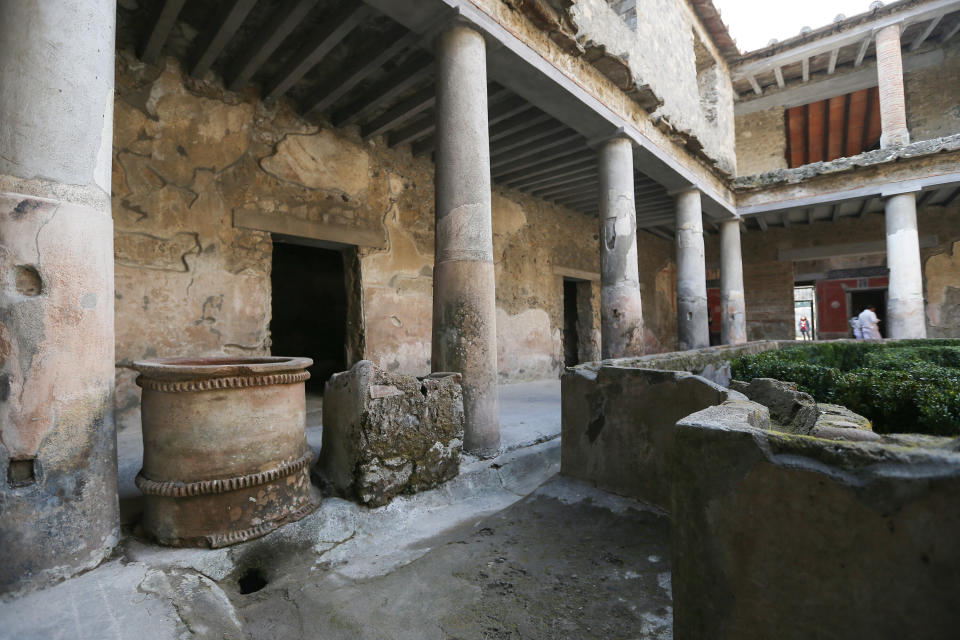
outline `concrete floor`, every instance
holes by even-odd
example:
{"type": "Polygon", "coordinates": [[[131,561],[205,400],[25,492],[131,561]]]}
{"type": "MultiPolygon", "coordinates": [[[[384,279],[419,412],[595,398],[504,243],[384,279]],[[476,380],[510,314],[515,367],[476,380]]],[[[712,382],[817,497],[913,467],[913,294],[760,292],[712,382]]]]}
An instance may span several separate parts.
{"type": "MultiPolygon", "coordinates": [[[[179,638],[384,638],[672,638],[667,518],[653,509],[559,477],[560,383],[552,380],[501,387],[502,454],[493,460],[464,459],[459,477],[433,491],[398,498],[384,508],[370,509],[329,497],[314,514],[258,540],[216,551],[161,548],[127,533],[113,558],[94,570],[43,591],[0,604],[0,636],[22,639],[179,638]]],[[[140,434],[127,432],[120,434],[121,504],[128,532],[139,511],[139,498],[131,480],[140,466],[140,434]]],[[[312,398],[308,406],[309,440],[314,447],[320,444],[319,403],[312,398]]]]}

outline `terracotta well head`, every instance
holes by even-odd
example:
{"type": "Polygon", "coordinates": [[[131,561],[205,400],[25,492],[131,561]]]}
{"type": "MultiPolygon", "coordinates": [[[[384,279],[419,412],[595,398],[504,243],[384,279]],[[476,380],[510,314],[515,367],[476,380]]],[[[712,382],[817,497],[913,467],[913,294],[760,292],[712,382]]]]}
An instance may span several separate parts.
{"type": "Polygon", "coordinates": [[[314,363],[312,359],[304,357],[269,356],[245,357],[215,356],[211,357],[184,357],[153,359],[133,362],[133,367],[147,378],[158,380],[190,380],[239,376],[270,375],[303,371],[314,363]]]}

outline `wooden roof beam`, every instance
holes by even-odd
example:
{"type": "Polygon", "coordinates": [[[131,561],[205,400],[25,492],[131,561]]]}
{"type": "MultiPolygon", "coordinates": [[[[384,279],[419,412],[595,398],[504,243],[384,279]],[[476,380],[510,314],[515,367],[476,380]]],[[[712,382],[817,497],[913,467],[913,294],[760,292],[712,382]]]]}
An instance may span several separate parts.
{"type": "Polygon", "coordinates": [[[960,17],[958,17],[953,27],[952,27],[945,33],[940,42],[941,45],[945,44],[955,35],[960,31],[960,17]]]}
{"type": "Polygon", "coordinates": [[[917,50],[924,42],[938,25],[944,16],[943,15],[939,15],[930,21],[926,28],[918,35],[910,45],[909,50],[912,52],[917,50]]]}
{"type": "Polygon", "coordinates": [[[370,15],[371,10],[363,3],[348,3],[345,7],[324,23],[324,27],[291,56],[285,67],[267,86],[264,92],[264,101],[273,101],[283,95],[301,79],[331,51],[358,25],[370,15]]]}
{"type": "Polygon", "coordinates": [[[785,89],[785,82],[781,67],[778,66],[774,68],[774,74],[777,85],[779,89],[785,89]]]}
{"type": "Polygon", "coordinates": [[[373,120],[368,124],[362,127],[362,138],[367,139],[388,132],[402,125],[409,120],[433,107],[436,99],[436,89],[432,84],[418,92],[387,111],[373,120]]]}
{"type": "Polygon", "coordinates": [[[151,64],[156,61],[186,0],[166,0],[162,5],[153,24],[140,55],[141,61],[151,64]]]}
{"type": "Polygon", "coordinates": [[[867,51],[873,39],[873,33],[871,32],[861,41],[859,49],[854,61],[854,67],[857,68],[861,66],[865,57],[867,51]]]}
{"type": "Polygon", "coordinates": [[[227,75],[227,83],[229,88],[235,91],[244,87],[281,44],[304,19],[307,15],[316,5],[319,0],[289,0],[284,6],[276,12],[273,18],[260,33],[256,39],[240,56],[227,75]]]}
{"type": "Polygon", "coordinates": [[[203,76],[208,71],[239,28],[255,4],[257,0],[238,0],[234,2],[222,4],[222,9],[215,21],[215,27],[204,32],[198,40],[191,75],[198,78],[203,76]]]}
{"type": "Polygon", "coordinates": [[[305,104],[304,114],[315,112],[323,113],[348,94],[351,90],[376,71],[414,45],[419,36],[414,33],[399,28],[384,37],[385,42],[377,42],[373,50],[361,61],[356,66],[344,70],[327,85],[324,89],[305,104]]]}
{"type": "Polygon", "coordinates": [[[353,124],[365,118],[378,108],[393,101],[428,78],[433,73],[433,61],[427,54],[415,56],[393,72],[388,81],[370,88],[362,97],[335,113],[332,119],[334,125],[340,127],[353,124]]]}
{"type": "Polygon", "coordinates": [[[834,74],[836,67],[840,50],[840,48],[839,47],[832,49],[829,60],[827,71],[828,75],[834,74]]]}

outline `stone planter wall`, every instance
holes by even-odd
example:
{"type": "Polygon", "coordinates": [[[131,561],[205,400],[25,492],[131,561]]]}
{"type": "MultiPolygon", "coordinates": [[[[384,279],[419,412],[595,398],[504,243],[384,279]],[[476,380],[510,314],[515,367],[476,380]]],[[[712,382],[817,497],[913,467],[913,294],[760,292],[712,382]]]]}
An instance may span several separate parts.
{"type": "Polygon", "coordinates": [[[742,355],[751,355],[780,348],[782,344],[792,344],[792,341],[755,341],[740,345],[724,345],[704,348],[696,350],[680,351],[647,355],[636,358],[627,358],[611,361],[623,366],[673,371],[686,371],[726,387],[731,380],[730,361],[742,355]]]}
{"type": "Polygon", "coordinates": [[[561,377],[562,405],[561,474],[590,482],[607,491],[644,500],[664,508],[670,505],[670,477],[666,454],[671,449],[676,421],[693,412],[732,399],[746,400],[741,394],[726,389],[701,377],[682,372],[638,368],[633,364],[641,359],[624,359],[571,368],[561,377]]]}
{"type": "Polygon", "coordinates": [[[838,441],[767,431],[761,406],[750,402],[734,402],[701,410],[677,423],[671,455],[672,481],[674,637],[680,640],[695,638],[729,639],[888,638],[954,638],[960,626],[960,498],[960,440],[911,436],[887,436],[883,442],[838,441]]]}

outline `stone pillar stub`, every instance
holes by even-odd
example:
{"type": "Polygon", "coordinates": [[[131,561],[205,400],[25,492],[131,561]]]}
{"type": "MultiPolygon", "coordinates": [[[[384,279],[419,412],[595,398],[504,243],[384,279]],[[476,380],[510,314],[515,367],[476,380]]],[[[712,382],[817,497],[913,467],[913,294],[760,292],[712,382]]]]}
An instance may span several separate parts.
{"type": "Polygon", "coordinates": [[[709,334],[704,244],[702,225],[701,194],[699,190],[692,189],[676,194],[677,211],[676,226],[677,259],[678,350],[698,349],[709,346],[709,334]]]}
{"type": "Polygon", "coordinates": [[[743,273],[741,249],[740,224],[739,219],[731,219],[720,222],[721,267],[721,343],[733,345],[742,344],[747,341],[743,273]]]}
{"type": "Polygon", "coordinates": [[[641,297],[639,284],[632,142],[624,138],[614,138],[603,143],[599,148],[600,182],[601,294],[601,352],[604,359],[643,355],[644,342],[641,297]]]}
{"type": "Polygon", "coordinates": [[[433,315],[432,363],[434,371],[453,371],[463,374],[465,425],[464,450],[481,456],[492,456],[498,452],[500,444],[498,404],[495,282],[493,258],[485,48],[483,36],[466,25],[457,23],[442,31],[437,42],[435,212],[436,216],[433,315]]]}
{"type": "Polygon", "coordinates": [[[876,45],[879,103],[881,119],[881,148],[908,144],[910,139],[907,127],[900,33],[901,28],[898,23],[880,29],[876,36],[876,45]]]}
{"type": "Polygon", "coordinates": [[[114,317],[113,228],[110,204],[116,6],[114,0],[64,0],[60,2],[0,2],[0,130],[0,281],[0,406],[0,593],[11,594],[42,587],[98,564],[113,549],[119,534],[116,445],[113,417],[114,361],[114,317]]]}
{"type": "Polygon", "coordinates": [[[915,193],[893,195],[885,201],[887,264],[890,271],[889,278],[887,310],[887,338],[926,338],[925,308],[916,209],[915,193]]]}

